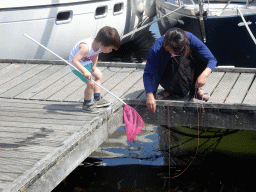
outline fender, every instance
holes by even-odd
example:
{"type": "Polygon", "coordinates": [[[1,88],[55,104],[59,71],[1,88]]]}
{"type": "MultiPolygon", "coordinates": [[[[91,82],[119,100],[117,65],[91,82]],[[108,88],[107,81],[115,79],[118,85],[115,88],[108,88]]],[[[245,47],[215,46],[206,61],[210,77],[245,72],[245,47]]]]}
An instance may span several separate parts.
{"type": "Polygon", "coordinates": [[[155,0],[146,0],[145,9],[145,13],[147,17],[155,17],[156,15],[156,4],[155,0]]]}
{"type": "Polygon", "coordinates": [[[145,2],[147,1],[143,0],[131,0],[132,11],[135,15],[140,16],[144,13],[145,7],[145,2]]]}

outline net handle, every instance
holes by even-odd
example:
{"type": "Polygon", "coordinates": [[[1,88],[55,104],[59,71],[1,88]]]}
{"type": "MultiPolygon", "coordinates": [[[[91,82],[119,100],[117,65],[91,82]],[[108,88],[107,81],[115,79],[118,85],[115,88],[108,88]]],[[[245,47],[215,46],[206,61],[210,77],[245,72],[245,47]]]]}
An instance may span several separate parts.
{"type": "MultiPolygon", "coordinates": [[[[55,53],[43,45],[41,44],[31,37],[24,33],[23,35],[25,36],[34,42],[39,45],[43,48],[51,53],[63,61],[67,64],[71,66],[81,73],[82,74],[80,70],[78,70],[75,66],[71,64],[55,53]]],[[[107,92],[109,93],[125,105],[127,105],[123,100],[111,92],[100,85],[92,79],[93,82],[98,86],[103,89],[107,92]]]]}

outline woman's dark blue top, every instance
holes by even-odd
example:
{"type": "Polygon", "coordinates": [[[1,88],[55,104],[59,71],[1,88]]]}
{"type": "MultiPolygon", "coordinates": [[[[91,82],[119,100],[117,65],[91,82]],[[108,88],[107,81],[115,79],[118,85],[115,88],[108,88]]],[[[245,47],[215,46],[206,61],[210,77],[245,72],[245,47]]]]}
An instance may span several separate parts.
{"type": "MultiPolygon", "coordinates": [[[[144,71],[143,79],[145,88],[146,94],[151,92],[155,95],[156,93],[165,68],[171,58],[172,57],[170,53],[166,51],[163,47],[163,43],[164,35],[162,36],[156,40],[148,54],[147,58],[147,62],[144,71]]],[[[206,45],[199,39],[196,36],[189,32],[185,31],[185,32],[189,38],[190,45],[190,49],[192,53],[197,55],[205,64],[206,62],[206,67],[210,68],[212,70],[214,69],[217,63],[216,59],[206,45]]]]}

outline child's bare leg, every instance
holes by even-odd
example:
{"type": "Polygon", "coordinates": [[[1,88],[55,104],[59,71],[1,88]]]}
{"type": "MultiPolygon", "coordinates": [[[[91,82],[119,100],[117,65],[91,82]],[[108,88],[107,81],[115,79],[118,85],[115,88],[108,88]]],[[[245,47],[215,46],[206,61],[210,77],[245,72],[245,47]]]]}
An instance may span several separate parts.
{"type": "Polygon", "coordinates": [[[90,81],[88,81],[86,82],[87,86],[84,92],[84,101],[83,106],[82,108],[83,112],[90,113],[96,113],[100,112],[96,109],[96,104],[95,106],[93,101],[92,103],[92,98],[94,87],[95,86],[94,82],[90,81]]]}
{"type": "MultiPolygon", "coordinates": [[[[96,67],[95,71],[93,72],[92,73],[95,78],[95,82],[99,84],[100,86],[102,82],[102,76],[103,78],[102,72],[96,67]]],[[[101,88],[99,86],[95,85],[94,88],[94,93],[100,93],[101,92],[101,88]]]]}
{"type": "Polygon", "coordinates": [[[87,84],[86,88],[84,92],[84,99],[87,100],[91,100],[92,98],[92,97],[94,90],[95,85],[94,82],[90,81],[87,81],[86,84],[87,84]]]}
{"type": "MultiPolygon", "coordinates": [[[[94,90],[94,99],[97,105],[97,107],[105,107],[110,105],[111,103],[102,98],[100,92],[101,94],[101,88],[99,86],[95,85],[94,90]]],[[[102,77],[103,77],[102,73],[97,67],[93,73],[92,73],[95,78],[95,82],[97,82],[100,86],[102,82],[102,77]]]]}

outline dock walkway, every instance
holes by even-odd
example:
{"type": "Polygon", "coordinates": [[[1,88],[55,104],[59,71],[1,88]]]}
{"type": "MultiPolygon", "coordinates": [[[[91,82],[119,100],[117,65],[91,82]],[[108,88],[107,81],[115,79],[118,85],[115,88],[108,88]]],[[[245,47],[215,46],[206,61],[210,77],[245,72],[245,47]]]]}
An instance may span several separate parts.
{"type": "MultiPolygon", "coordinates": [[[[0,63],[0,171],[0,192],[19,191],[51,191],[71,172],[120,126],[123,124],[123,105],[108,93],[102,90],[103,97],[113,103],[110,107],[102,109],[100,113],[95,115],[82,113],[81,109],[85,84],[78,79],[70,70],[69,66],[57,62],[51,63],[33,63],[35,61],[4,62],[0,63]]],[[[102,71],[104,77],[102,86],[125,100],[128,104],[133,106],[142,116],[145,123],[162,124],[172,126],[183,125],[195,127],[198,123],[198,110],[201,110],[199,119],[200,125],[223,128],[229,127],[240,129],[256,130],[255,114],[256,108],[256,100],[254,96],[256,91],[256,84],[255,77],[256,69],[217,69],[209,76],[207,84],[204,88],[212,96],[207,103],[196,100],[157,101],[157,111],[154,115],[145,108],[145,96],[142,76],[143,74],[144,64],[105,63],[98,63],[99,67],[102,71]]]]}

